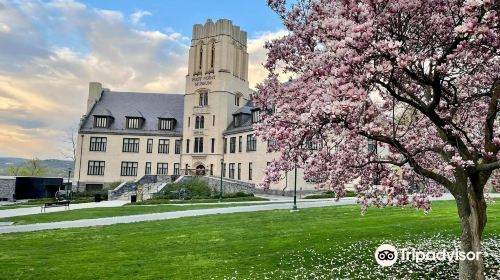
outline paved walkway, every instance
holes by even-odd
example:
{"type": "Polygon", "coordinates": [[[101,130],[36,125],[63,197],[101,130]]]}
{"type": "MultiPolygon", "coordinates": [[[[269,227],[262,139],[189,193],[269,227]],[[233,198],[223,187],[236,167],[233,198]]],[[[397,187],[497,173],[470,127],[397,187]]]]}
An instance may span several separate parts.
{"type": "MultiPolygon", "coordinates": [[[[261,203],[256,205],[240,206],[221,208],[201,209],[147,214],[113,217],[92,219],[85,219],[73,221],[69,221],[23,225],[14,225],[0,226],[0,234],[18,232],[27,232],[53,229],[76,228],[96,226],[102,226],[125,223],[129,223],[172,219],[184,217],[188,217],[217,214],[236,213],[264,211],[271,210],[278,210],[291,209],[292,203],[269,203],[265,204],[261,203]]],[[[331,199],[317,201],[303,200],[298,201],[298,208],[311,208],[342,205],[351,205],[356,203],[356,198],[344,198],[337,202],[331,199]]],[[[431,199],[433,200],[453,200],[452,195],[446,194],[442,197],[431,199]]],[[[500,198],[500,194],[493,194],[489,196],[495,198],[500,198]]]]}

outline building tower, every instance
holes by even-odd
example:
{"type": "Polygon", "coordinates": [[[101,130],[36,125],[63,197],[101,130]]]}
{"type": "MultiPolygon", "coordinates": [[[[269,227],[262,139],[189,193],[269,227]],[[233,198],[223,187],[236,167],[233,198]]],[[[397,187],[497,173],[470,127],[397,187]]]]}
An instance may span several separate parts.
{"type": "Polygon", "coordinates": [[[204,25],[200,24],[194,24],[189,56],[188,73],[186,77],[186,86],[184,100],[184,117],[182,155],[182,169],[198,170],[198,173],[204,173],[208,175],[220,175],[220,161],[224,154],[224,145],[223,132],[232,121],[232,114],[248,102],[250,93],[248,77],[247,33],[227,19],[221,19],[214,23],[209,18],[204,25]]]}

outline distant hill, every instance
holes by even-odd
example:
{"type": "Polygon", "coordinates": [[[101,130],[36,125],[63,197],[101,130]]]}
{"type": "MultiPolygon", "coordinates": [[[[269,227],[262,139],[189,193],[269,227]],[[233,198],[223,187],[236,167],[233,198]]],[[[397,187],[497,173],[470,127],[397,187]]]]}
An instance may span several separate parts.
{"type": "MultiPolygon", "coordinates": [[[[40,159],[41,163],[48,168],[48,174],[44,176],[64,177],[68,177],[68,168],[74,169],[72,161],[65,160],[49,159],[44,160],[40,159]]],[[[12,165],[21,165],[26,163],[27,159],[12,157],[0,157],[0,175],[7,175],[7,168],[12,165]]]]}

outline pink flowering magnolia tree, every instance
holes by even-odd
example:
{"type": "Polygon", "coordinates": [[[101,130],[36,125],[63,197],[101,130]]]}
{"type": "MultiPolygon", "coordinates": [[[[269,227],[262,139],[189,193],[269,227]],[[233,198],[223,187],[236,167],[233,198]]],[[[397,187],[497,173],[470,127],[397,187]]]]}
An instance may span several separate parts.
{"type": "MultiPolygon", "coordinates": [[[[284,173],[297,167],[304,169],[305,178],[317,182],[319,188],[331,188],[339,198],[346,194],[345,184],[354,184],[359,200],[365,210],[369,205],[382,206],[412,205],[427,211],[431,208],[429,197],[439,196],[447,189],[455,198],[461,223],[461,245],[463,251],[481,252],[480,240],[487,220],[484,190],[494,171],[500,167],[500,128],[499,124],[500,70],[500,1],[490,0],[363,0],[304,0],[289,4],[282,0],[270,0],[269,5],[282,19],[290,34],[265,44],[269,51],[266,67],[270,72],[269,76],[260,86],[254,100],[263,109],[262,120],[256,127],[258,135],[270,142],[269,151],[280,151],[280,156],[267,168],[263,186],[280,179],[284,173]],[[278,78],[283,71],[293,77],[287,82],[280,82],[278,78]]],[[[461,261],[459,271],[460,279],[484,279],[484,265],[481,257],[476,261],[461,261]]]]}

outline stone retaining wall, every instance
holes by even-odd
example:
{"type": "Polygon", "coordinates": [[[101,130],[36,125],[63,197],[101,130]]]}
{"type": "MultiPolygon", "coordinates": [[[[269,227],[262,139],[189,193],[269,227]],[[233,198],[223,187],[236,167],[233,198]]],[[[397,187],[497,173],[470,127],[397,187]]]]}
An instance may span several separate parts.
{"type": "Polygon", "coordinates": [[[16,180],[14,179],[0,179],[0,200],[8,200],[10,201],[14,200],[15,188],[16,180]]]}

